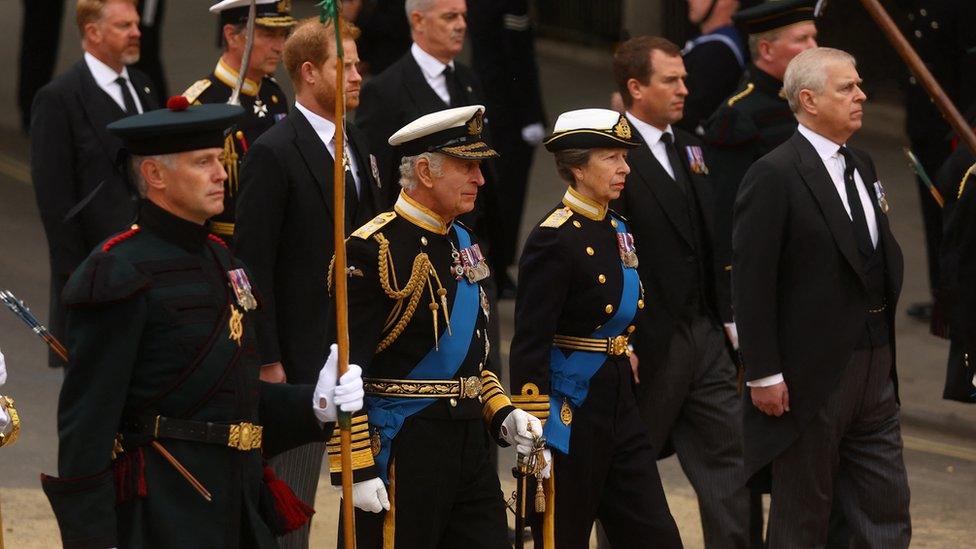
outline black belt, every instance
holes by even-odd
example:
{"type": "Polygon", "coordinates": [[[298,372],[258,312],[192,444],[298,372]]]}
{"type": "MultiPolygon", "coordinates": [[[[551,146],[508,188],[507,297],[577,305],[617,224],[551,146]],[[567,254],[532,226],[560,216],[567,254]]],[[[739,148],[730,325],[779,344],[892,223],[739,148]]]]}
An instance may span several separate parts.
{"type": "Polygon", "coordinates": [[[171,439],[227,446],[242,451],[256,450],[262,447],[263,427],[247,422],[228,424],[177,419],[160,416],[155,416],[125,423],[126,431],[141,435],[147,435],[157,439],[171,439]]]}

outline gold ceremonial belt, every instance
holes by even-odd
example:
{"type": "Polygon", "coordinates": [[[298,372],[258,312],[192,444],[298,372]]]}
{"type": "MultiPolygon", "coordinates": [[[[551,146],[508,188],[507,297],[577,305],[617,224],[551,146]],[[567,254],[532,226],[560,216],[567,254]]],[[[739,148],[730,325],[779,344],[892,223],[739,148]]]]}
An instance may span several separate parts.
{"type": "Polygon", "coordinates": [[[241,451],[259,450],[262,446],[263,438],[263,426],[245,422],[230,424],[225,424],[178,419],[161,416],[154,416],[151,429],[146,429],[147,425],[140,428],[139,423],[133,423],[134,431],[151,434],[155,439],[172,439],[222,445],[241,451]]]}
{"type": "Polygon", "coordinates": [[[629,335],[620,335],[602,339],[588,338],[560,335],[556,334],[553,339],[553,345],[561,349],[570,350],[604,353],[610,356],[630,356],[629,343],[629,335]]]}
{"type": "Polygon", "coordinates": [[[211,221],[210,224],[210,229],[213,233],[224,236],[234,236],[235,224],[227,222],[211,221]]]}
{"type": "Polygon", "coordinates": [[[481,377],[472,376],[451,380],[416,380],[398,379],[364,378],[364,389],[367,394],[371,394],[407,398],[464,398],[471,399],[480,397],[482,386],[481,377]]]}

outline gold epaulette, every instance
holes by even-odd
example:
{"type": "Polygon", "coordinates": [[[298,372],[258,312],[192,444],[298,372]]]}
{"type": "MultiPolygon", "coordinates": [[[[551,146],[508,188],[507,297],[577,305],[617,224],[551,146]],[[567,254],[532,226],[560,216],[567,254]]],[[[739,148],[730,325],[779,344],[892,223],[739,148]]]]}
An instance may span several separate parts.
{"type": "Polygon", "coordinates": [[[749,82],[744,90],[734,95],[727,100],[727,105],[731,107],[737,102],[750,94],[755,89],[755,85],[751,82],[749,82]]]}
{"type": "Polygon", "coordinates": [[[9,432],[5,434],[0,431],[0,447],[14,443],[19,438],[20,430],[20,417],[14,405],[14,399],[8,396],[0,396],[0,407],[6,410],[9,418],[9,424],[10,428],[9,432]]]}
{"type": "Polygon", "coordinates": [[[973,173],[976,169],[976,164],[973,164],[965,173],[962,178],[959,185],[957,193],[957,200],[961,199],[967,182],[969,178],[973,173]]]}
{"type": "Polygon", "coordinates": [[[482,386],[480,397],[483,404],[483,417],[486,423],[490,425],[496,413],[506,407],[513,404],[503,389],[497,375],[489,370],[486,369],[481,371],[481,378],[482,386]]]}
{"type": "Polygon", "coordinates": [[[385,225],[397,217],[396,212],[391,211],[381,213],[365,224],[353,232],[351,236],[365,240],[370,238],[373,234],[385,225]]]}
{"type": "Polygon", "coordinates": [[[188,99],[191,104],[197,104],[199,96],[208,88],[213,84],[209,79],[202,79],[197,81],[184,91],[182,95],[188,99]]]}
{"type": "Polygon", "coordinates": [[[573,214],[572,210],[566,206],[555,210],[544,220],[540,223],[540,227],[553,228],[558,228],[563,225],[566,221],[570,219],[573,214]]]}
{"type": "Polygon", "coordinates": [[[549,416],[550,401],[548,395],[540,394],[538,386],[533,383],[527,383],[522,386],[522,395],[512,395],[511,400],[513,405],[533,415],[545,423],[549,416]]]}
{"type": "MultiPolygon", "coordinates": [[[[369,429],[368,416],[364,413],[352,417],[351,435],[352,465],[353,471],[370,467],[374,464],[373,457],[380,451],[378,436],[374,442],[369,429]]],[[[330,472],[335,473],[341,472],[341,447],[339,430],[337,429],[327,444],[330,472]]]]}

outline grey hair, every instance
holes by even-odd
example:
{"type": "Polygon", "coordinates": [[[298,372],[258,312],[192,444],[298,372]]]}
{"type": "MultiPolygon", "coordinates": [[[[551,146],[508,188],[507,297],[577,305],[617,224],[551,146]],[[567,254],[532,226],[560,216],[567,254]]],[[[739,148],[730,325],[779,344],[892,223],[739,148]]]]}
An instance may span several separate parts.
{"type": "Polygon", "coordinates": [[[420,159],[426,159],[428,163],[431,174],[435,177],[441,177],[443,174],[443,162],[445,155],[438,153],[425,152],[418,155],[405,157],[402,158],[399,169],[400,173],[400,184],[403,189],[409,191],[415,188],[418,182],[415,169],[417,164],[420,159]]]}
{"type": "Polygon", "coordinates": [[[752,61],[756,61],[759,57],[759,45],[761,41],[772,42],[778,39],[782,28],[777,28],[768,31],[754,34],[749,34],[748,39],[748,47],[752,61]]]}
{"type": "Polygon", "coordinates": [[[554,152],[554,157],[558,174],[563,179],[575,188],[576,186],[576,180],[572,170],[574,168],[585,166],[589,161],[592,149],[567,149],[554,152]]]}
{"type": "Polygon", "coordinates": [[[146,160],[152,160],[161,163],[170,169],[173,165],[174,154],[161,154],[148,156],[132,155],[129,164],[131,181],[135,184],[140,197],[143,198],[147,197],[148,184],[141,172],[141,164],[146,160]]]}
{"type": "Polygon", "coordinates": [[[408,21],[411,13],[415,11],[425,13],[431,10],[436,1],[437,0],[405,0],[405,10],[408,21]]]}
{"type": "Polygon", "coordinates": [[[794,113],[799,113],[801,106],[799,96],[804,89],[819,93],[824,90],[827,76],[825,68],[829,63],[849,63],[856,67],[856,59],[848,53],[839,49],[824,47],[817,47],[805,51],[796,56],[788,65],[784,77],[784,84],[783,93],[788,101],[791,109],[794,113]]]}

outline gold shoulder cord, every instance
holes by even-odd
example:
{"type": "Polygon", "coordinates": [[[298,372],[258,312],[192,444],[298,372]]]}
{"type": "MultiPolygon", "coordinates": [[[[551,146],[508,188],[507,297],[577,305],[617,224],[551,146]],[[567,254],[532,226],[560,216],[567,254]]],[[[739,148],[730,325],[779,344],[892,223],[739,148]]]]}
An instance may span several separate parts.
{"type": "Polygon", "coordinates": [[[973,164],[965,173],[959,185],[957,195],[957,200],[961,199],[963,193],[967,182],[969,178],[973,173],[976,168],[976,164],[973,164]]]}
{"type": "Polygon", "coordinates": [[[0,447],[14,443],[18,439],[20,432],[20,420],[18,412],[14,407],[14,400],[8,396],[0,396],[0,403],[6,411],[10,419],[11,431],[5,435],[0,432],[0,447]]]}

